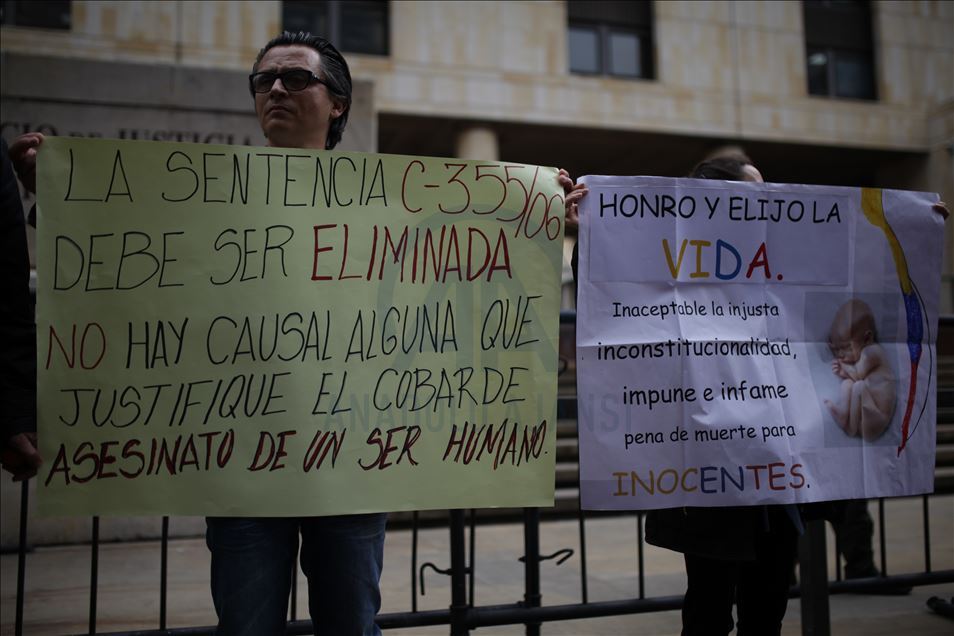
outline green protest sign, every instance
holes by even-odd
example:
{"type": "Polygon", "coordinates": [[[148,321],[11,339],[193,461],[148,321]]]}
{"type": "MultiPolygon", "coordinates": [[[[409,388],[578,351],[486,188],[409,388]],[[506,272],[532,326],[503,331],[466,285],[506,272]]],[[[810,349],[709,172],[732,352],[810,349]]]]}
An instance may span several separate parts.
{"type": "Polygon", "coordinates": [[[552,505],[558,324],[563,205],[555,169],[501,163],[285,149],[52,138],[45,141],[39,158],[38,299],[39,436],[44,462],[39,479],[39,508],[45,514],[313,515],[438,508],[552,505]]]}

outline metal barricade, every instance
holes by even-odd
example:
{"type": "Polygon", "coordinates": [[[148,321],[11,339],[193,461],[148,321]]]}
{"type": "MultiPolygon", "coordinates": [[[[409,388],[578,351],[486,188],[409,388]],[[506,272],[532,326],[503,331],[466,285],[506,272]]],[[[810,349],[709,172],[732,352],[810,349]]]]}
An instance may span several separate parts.
{"type": "MultiPolygon", "coordinates": [[[[594,602],[589,601],[586,526],[590,515],[577,506],[574,516],[578,527],[578,549],[564,548],[550,554],[540,554],[541,510],[533,507],[522,510],[524,579],[523,600],[503,605],[475,605],[475,577],[477,520],[475,511],[449,510],[449,565],[444,569],[433,563],[419,564],[419,532],[423,524],[418,513],[412,513],[409,526],[411,535],[410,604],[407,611],[379,615],[377,622],[382,629],[447,625],[452,636],[467,634],[474,628],[523,623],[527,635],[539,634],[543,622],[594,618],[681,609],[683,596],[646,597],[643,525],[643,513],[616,515],[633,518],[637,536],[636,557],[637,588],[631,598],[594,602]],[[576,552],[580,568],[580,603],[546,606],[541,591],[541,565],[551,560],[560,564],[576,552]],[[450,577],[451,604],[444,610],[418,610],[418,597],[426,594],[425,575],[429,572],[450,577]]],[[[800,544],[801,584],[791,589],[791,595],[810,602],[802,602],[802,633],[823,636],[830,633],[828,601],[830,594],[874,591],[902,585],[931,585],[954,582],[954,569],[935,570],[932,566],[930,519],[931,495],[923,495],[922,502],[924,571],[890,576],[884,500],[878,500],[879,551],[881,571],[879,577],[849,580],[843,577],[840,556],[834,581],[828,581],[827,556],[824,521],[811,521],[800,544]]],[[[112,632],[132,636],[186,636],[213,635],[213,626],[167,628],[169,517],[161,517],[158,626],[155,630],[112,632]]],[[[23,634],[27,546],[28,488],[24,482],[21,494],[15,627],[16,636],[23,634]]],[[[88,633],[96,635],[100,540],[98,516],[92,522],[88,633]]],[[[297,619],[296,590],[293,584],[288,634],[311,634],[311,621],[297,619]]],[[[954,317],[945,317],[941,322],[946,347],[954,351],[954,317]]],[[[945,409],[953,408],[954,386],[946,388],[939,401],[945,409]]],[[[561,412],[575,416],[575,398],[562,397],[561,412]]],[[[564,312],[560,323],[573,324],[575,315],[564,312]]],[[[567,362],[561,369],[573,366],[567,362]]]]}

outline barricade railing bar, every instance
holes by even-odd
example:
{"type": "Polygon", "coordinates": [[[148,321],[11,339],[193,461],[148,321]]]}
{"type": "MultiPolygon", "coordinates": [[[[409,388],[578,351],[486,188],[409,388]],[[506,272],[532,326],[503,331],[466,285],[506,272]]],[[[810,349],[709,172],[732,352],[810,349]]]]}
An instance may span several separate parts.
{"type": "MultiPolygon", "coordinates": [[[[451,634],[468,634],[472,628],[524,623],[528,635],[539,634],[542,622],[581,619],[675,610],[682,608],[682,595],[646,598],[642,527],[643,513],[631,513],[636,523],[638,541],[636,558],[638,586],[632,599],[592,602],[588,600],[585,520],[587,515],[583,510],[578,511],[581,603],[544,606],[540,588],[541,561],[562,557],[558,564],[573,554],[573,549],[565,548],[549,555],[539,555],[540,510],[536,508],[526,508],[523,520],[525,583],[523,601],[507,605],[476,606],[474,602],[475,592],[476,523],[473,510],[467,523],[464,510],[450,510],[450,566],[442,570],[432,563],[424,563],[418,570],[419,521],[412,521],[411,611],[379,615],[377,621],[382,630],[448,624],[451,634]],[[428,567],[435,572],[450,576],[451,606],[443,610],[418,610],[418,597],[426,593],[423,574],[428,567]]],[[[883,501],[879,501],[880,577],[846,580],[841,576],[841,564],[835,569],[839,574],[835,581],[827,581],[827,558],[823,520],[810,522],[800,544],[800,584],[792,587],[789,596],[811,600],[801,603],[803,634],[823,635],[829,633],[828,596],[835,593],[863,593],[901,586],[933,585],[954,582],[954,569],[932,571],[929,537],[929,495],[922,495],[924,539],[924,572],[888,575],[883,501]]],[[[160,551],[161,560],[159,582],[160,611],[158,629],[110,632],[110,636],[213,636],[214,625],[167,629],[168,560],[168,517],[164,517],[160,551]]],[[[93,517],[90,551],[90,590],[88,634],[97,634],[97,612],[99,561],[99,517],[93,517]]],[[[23,635],[24,588],[26,571],[26,522],[21,520],[18,562],[15,635],[23,635]]],[[[296,620],[294,591],[287,634],[312,634],[311,620],[296,620]]],[[[23,486],[24,503],[28,495],[23,486]]]]}
{"type": "MultiPolygon", "coordinates": [[[[411,555],[410,562],[410,610],[383,614],[376,619],[382,630],[447,625],[451,635],[466,635],[476,628],[512,624],[523,624],[527,635],[538,635],[544,622],[582,619],[676,610],[682,608],[683,596],[646,596],[643,512],[587,513],[577,503],[574,513],[579,544],[576,549],[566,547],[542,556],[540,538],[541,508],[527,508],[522,510],[524,585],[522,600],[510,604],[476,605],[476,571],[478,522],[476,510],[450,510],[446,526],[449,533],[449,562],[446,568],[432,562],[419,563],[420,528],[425,525],[417,511],[410,516],[411,555]],[[637,585],[632,598],[593,602],[589,600],[586,520],[609,515],[633,518],[637,537],[635,561],[637,585]],[[576,553],[579,559],[579,603],[546,605],[541,591],[541,564],[550,560],[557,566],[576,553]],[[446,609],[419,610],[419,597],[426,595],[425,575],[449,576],[450,604],[446,609]]],[[[954,569],[933,570],[930,525],[930,499],[935,495],[921,495],[924,571],[889,575],[885,500],[877,500],[880,576],[849,580],[844,573],[840,548],[836,545],[835,581],[828,581],[827,553],[824,521],[810,521],[799,544],[800,582],[790,590],[791,597],[801,597],[802,633],[823,636],[830,634],[829,595],[840,593],[862,593],[906,586],[934,585],[954,582],[954,569]]],[[[169,517],[161,517],[158,627],[151,630],[112,632],[113,636],[212,636],[215,626],[168,628],[169,542],[169,517]]],[[[23,635],[27,563],[28,489],[25,481],[21,489],[15,625],[15,636],[23,635]]],[[[100,544],[100,517],[92,517],[88,633],[96,635],[100,544]]],[[[312,634],[311,621],[297,619],[297,570],[292,575],[290,618],[286,634],[312,634]]],[[[954,341],[954,316],[941,319],[941,334],[954,341]]],[[[575,414],[575,397],[560,397],[562,412],[575,414]]],[[[574,323],[573,312],[563,312],[560,323],[574,323]]]]}

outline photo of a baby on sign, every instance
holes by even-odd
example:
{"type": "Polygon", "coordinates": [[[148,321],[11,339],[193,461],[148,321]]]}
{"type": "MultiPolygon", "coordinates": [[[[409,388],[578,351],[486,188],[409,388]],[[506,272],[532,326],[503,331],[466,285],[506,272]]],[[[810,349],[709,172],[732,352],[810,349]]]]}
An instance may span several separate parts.
{"type": "Polygon", "coordinates": [[[838,399],[834,401],[826,399],[824,403],[839,426],[850,437],[862,437],[867,441],[875,441],[887,430],[894,413],[897,399],[897,382],[886,352],[877,339],[877,329],[872,311],[866,303],[853,298],[838,309],[832,323],[828,343],[833,356],[832,371],[841,381],[838,399]]]}
{"type": "Polygon", "coordinates": [[[893,423],[897,414],[898,386],[897,361],[891,359],[895,348],[882,346],[881,342],[896,342],[897,322],[894,310],[895,297],[867,294],[845,300],[844,294],[822,294],[809,294],[807,306],[813,318],[811,328],[818,337],[814,348],[816,353],[811,363],[811,373],[818,397],[823,406],[823,418],[833,425],[824,427],[826,444],[837,446],[859,443],[898,444],[900,437],[893,423]],[[825,328],[825,315],[830,317],[825,328]]]}

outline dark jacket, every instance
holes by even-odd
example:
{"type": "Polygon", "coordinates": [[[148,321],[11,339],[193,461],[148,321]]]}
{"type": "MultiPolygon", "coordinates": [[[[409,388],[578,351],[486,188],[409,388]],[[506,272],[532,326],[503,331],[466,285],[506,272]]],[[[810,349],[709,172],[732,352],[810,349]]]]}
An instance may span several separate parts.
{"type": "Polygon", "coordinates": [[[29,288],[30,269],[23,211],[16,179],[9,156],[6,142],[0,140],[0,232],[0,444],[19,433],[36,430],[36,336],[33,301],[29,288]]]}
{"type": "Polygon", "coordinates": [[[748,507],[726,507],[712,508],[686,507],[649,511],[646,517],[646,541],[652,545],[688,554],[726,560],[755,560],[756,533],[765,528],[770,521],[764,506],[748,507]]]}

